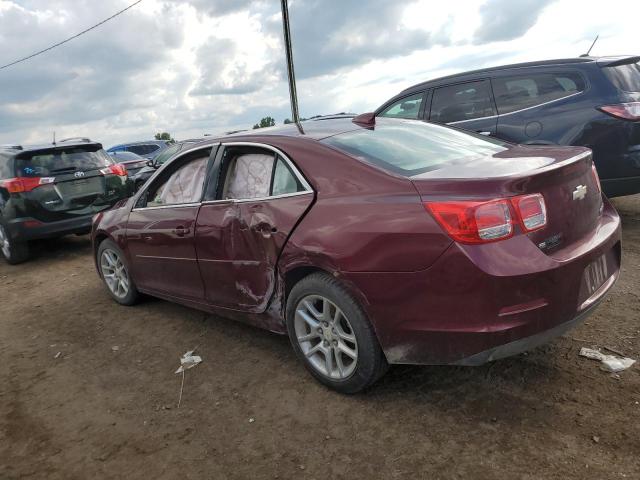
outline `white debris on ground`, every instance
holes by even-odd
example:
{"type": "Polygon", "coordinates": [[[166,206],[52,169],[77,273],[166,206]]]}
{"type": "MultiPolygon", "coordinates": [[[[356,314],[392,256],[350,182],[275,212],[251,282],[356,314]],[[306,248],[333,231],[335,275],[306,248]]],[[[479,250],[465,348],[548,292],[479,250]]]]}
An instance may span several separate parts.
{"type": "Polygon", "coordinates": [[[185,353],[180,359],[181,364],[179,368],[174,372],[177,374],[181,373],[189,369],[202,362],[202,358],[193,354],[195,350],[193,350],[185,353]]]}
{"type": "Polygon", "coordinates": [[[178,403],[177,407],[180,408],[183,393],[185,377],[185,371],[189,369],[202,362],[202,357],[194,355],[195,349],[187,352],[180,358],[181,366],[176,370],[175,374],[182,373],[182,378],[180,390],[178,403]]]}
{"type": "Polygon", "coordinates": [[[637,361],[633,359],[624,357],[618,357],[614,355],[607,355],[597,350],[589,348],[583,347],[580,351],[579,355],[590,359],[601,361],[602,365],[601,369],[611,372],[619,372],[630,368],[637,361]]]}

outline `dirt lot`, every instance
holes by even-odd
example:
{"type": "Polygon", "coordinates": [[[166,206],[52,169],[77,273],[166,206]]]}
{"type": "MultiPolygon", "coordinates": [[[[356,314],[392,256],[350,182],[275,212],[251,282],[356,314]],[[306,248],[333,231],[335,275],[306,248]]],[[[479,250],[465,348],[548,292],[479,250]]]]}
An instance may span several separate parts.
{"type": "Polygon", "coordinates": [[[623,275],[609,298],[587,322],[556,342],[533,352],[478,368],[444,367],[395,367],[371,392],[350,398],[330,392],[311,379],[296,361],[285,338],[151,298],[135,308],[120,307],[111,301],[94,271],[87,237],[72,237],[39,245],[35,260],[13,268],[0,261],[0,478],[66,479],[109,478],[235,478],[360,478],[585,479],[640,478],[640,365],[615,376],[600,371],[596,362],[577,357],[580,346],[608,346],[640,359],[640,195],[615,202],[624,217],[623,275]],[[181,377],[174,374],[180,354],[197,346],[204,363],[187,372],[182,407],[176,409],[181,377]]]}

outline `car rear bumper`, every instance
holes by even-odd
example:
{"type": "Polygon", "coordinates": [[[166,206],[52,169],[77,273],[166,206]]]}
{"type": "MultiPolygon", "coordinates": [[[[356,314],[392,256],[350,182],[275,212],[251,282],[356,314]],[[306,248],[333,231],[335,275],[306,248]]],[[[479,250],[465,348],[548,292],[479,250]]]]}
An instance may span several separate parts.
{"type": "Polygon", "coordinates": [[[571,245],[547,255],[524,235],[478,248],[453,244],[429,269],[408,273],[344,273],[345,278],[364,295],[365,306],[389,363],[426,364],[455,364],[474,365],[520,352],[544,342],[564,332],[592,312],[613,285],[619,274],[621,250],[620,243],[620,220],[614,209],[607,202],[598,227],[576,245],[571,245]],[[585,270],[600,258],[606,260],[606,279],[598,289],[588,290],[585,270]]]}
{"type": "Polygon", "coordinates": [[[89,233],[91,229],[93,214],[69,219],[61,220],[50,222],[41,222],[35,219],[27,217],[19,218],[9,221],[8,228],[12,239],[16,241],[25,241],[50,238],[71,234],[82,234],[89,233]]]}

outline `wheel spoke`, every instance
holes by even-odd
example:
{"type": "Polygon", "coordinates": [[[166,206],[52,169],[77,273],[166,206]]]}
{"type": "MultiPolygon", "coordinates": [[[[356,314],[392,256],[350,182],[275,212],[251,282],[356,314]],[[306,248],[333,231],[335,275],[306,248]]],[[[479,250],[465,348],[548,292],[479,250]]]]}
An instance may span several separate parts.
{"type": "Polygon", "coordinates": [[[357,359],[357,352],[353,349],[349,348],[344,342],[340,341],[338,344],[338,350],[354,360],[357,359]]]}
{"type": "Polygon", "coordinates": [[[302,310],[298,310],[297,313],[312,329],[316,329],[319,327],[320,323],[315,319],[310,316],[306,311],[302,310]]]}
{"type": "Polygon", "coordinates": [[[325,357],[325,366],[327,375],[331,377],[334,369],[334,364],[333,359],[334,353],[333,349],[329,348],[325,349],[322,350],[322,351],[325,357]]]}
{"type": "Polygon", "coordinates": [[[312,339],[320,337],[316,330],[312,330],[311,333],[304,335],[298,336],[298,341],[301,342],[306,342],[312,340],[312,339]]]}
{"type": "Polygon", "coordinates": [[[345,369],[342,359],[342,357],[337,350],[336,352],[335,350],[335,355],[337,367],[338,369],[339,375],[341,378],[344,377],[344,373],[345,369]]]}
{"type": "Polygon", "coordinates": [[[322,317],[325,321],[326,320],[330,319],[330,311],[331,305],[328,299],[324,298],[322,300],[322,317]]]}
{"type": "Polygon", "coordinates": [[[356,341],[355,335],[351,334],[347,334],[345,331],[340,328],[337,329],[338,335],[339,337],[344,340],[353,343],[357,342],[356,341]]]}
{"type": "Polygon", "coordinates": [[[317,319],[322,317],[322,315],[315,307],[310,301],[306,300],[303,303],[307,311],[317,319]]]}
{"type": "Polygon", "coordinates": [[[305,353],[306,357],[308,358],[312,356],[318,352],[321,351],[322,347],[322,343],[320,342],[305,353]]]}

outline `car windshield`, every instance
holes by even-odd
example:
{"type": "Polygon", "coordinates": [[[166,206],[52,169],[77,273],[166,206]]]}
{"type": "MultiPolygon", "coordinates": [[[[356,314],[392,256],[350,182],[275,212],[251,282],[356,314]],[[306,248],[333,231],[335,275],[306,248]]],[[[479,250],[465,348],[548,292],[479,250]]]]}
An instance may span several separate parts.
{"type": "Polygon", "coordinates": [[[627,92],[640,92],[640,63],[633,63],[629,64],[621,65],[613,67],[605,67],[603,70],[612,83],[620,90],[627,92]]]}
{"type": "Polygon", "coordinates": [[[506,150],[507,144],[497,140],[470,134],[455,129],[419,121],[403,120],[389,120],[377,118],[375,128],[365,128],[340,134],[323,139],[323,143],[330,145],[361,160],[405,176],[413,176],[451,164],[463,162],[490,155],[506,150]]]}
{"type": "Polygon", "coordinates": [[[32,152],[26,152],[16,157],[16,174],[20,177],[31,177],[50,176],[78,171],[85,171],[97,169],[110,165],[114,163],[110,156],[99,147],[89,145],[58,149],[44,150],[32,152]]]}

